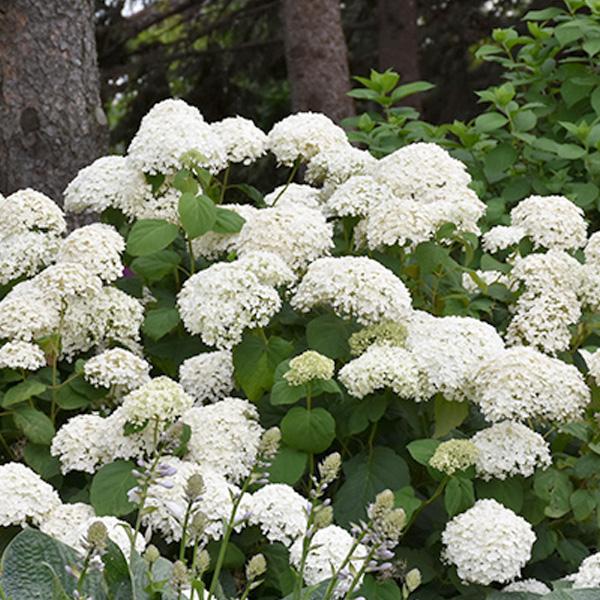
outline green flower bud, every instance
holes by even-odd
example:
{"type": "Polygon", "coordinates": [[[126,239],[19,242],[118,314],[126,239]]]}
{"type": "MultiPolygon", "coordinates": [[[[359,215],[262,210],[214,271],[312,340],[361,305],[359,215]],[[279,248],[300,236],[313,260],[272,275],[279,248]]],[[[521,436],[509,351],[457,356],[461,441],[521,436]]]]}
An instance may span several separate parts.
{"type": "Polygon", "coordinates": [[[188,478],[185,491],[187,499],[191,502],[195,501],[200,498],[205,491],[205,487],[204,480],[201,474],[195,473],[188,478]]]}
{"type": "Polygon", "coordinates": [[[416,568],[411,570],[406,574],[405,579],[405,584],[407,589],[409,593],[415,591],[421,584],[422,578],[419,569],[416,568]]]}
{"type": "Polygon", "coordinates": [[[328,380],[333,377],[335,365],[333,360],[315,351],[309,350],[291,359],[289,363],[289,370],[283,376],[286,381],[291,385],[296,386],[302,385],[317,379],[322,380],[328,380]]]}
{"type": "Polygon", "coordinates": [[[151,564],[153,563],[160,558],[160,554],[159,550],[155,546],[151,544],[146,549],[144,553],[144,558],[151,564]]]}
{"type": "Polygon", "coordinates": [[[171,576],[171,580],[174,587],[179,590],[189,584],[189,572],[187,567],[183,561],[177,560],[173,565],[171,576]]]}
{"type": "Polygon", "coordinates": [[[197,571],[199,576],[200,576],[209,569],[211,561],[210,559],[210,555],[207,550],[202,550],[199,554],[197,558],[197,571]]]}
{"type": "Polygon", "coordinates": [[[403,346],[407,335],[406,328],[398,323],[390,322],[384,322],[368,326],[357,332],[352,335],[349,340],[350,351],[352,355],[357,356],[363,353],[368,347],[377,342],[382,343],[386,343],[396,346],[403,346]]]}
{"type": "Polygon", "coordinates": [[[323,484],[327,485],[334,481],[339,475],[341,464],[341,454],[334,452],[326,457],[318,466],[319,473],[323,484]]]}
{"type": "Polygon", "coordinates": [[[278,427],[273,427],[264,432],[261,439],[260,450],[261,454],[267,458],[273,458],[278,452],[281,439],[281,433],[278,427]]]}
{"type": "Polygon", "coordinates": [[[208,522],[206,515],[202,512],[196,512],[193,517],[189,525],[189,531],[192,538],[197,538],[201,537],[204,533],[206,529],[208,522]]]}
{"type": "Polygon", "coordinates": [[[333,508],[330,506],[320,506],[315,513],[314,524],[317,529],[322,529],[332,524],[333,520],[333,508]]]}
{"type": "Polygon", "coordinates": [[[100,521],[94,521],[89,527],[87,533],[87,541],[91,549],[92,549],[96,552],[101,553],[105,551],[108,540],[108,530],[104,523],[100,521]]]}
{"type": "Polygon", "coordinates": [[[478,448],[469,440],[454,439],[441,443],[436,449],[429,461],[430,466],[448,475],[452,475],[457,471],[466,469],[476,462],[478,455],[478,448]]]}
{"type": "Polygon", "coordinates": [[[246,577],[248,581],[253,581],[262,576],[266,571],[267,567],[267,563],[264,555],[259,553],[252,557],[247,564],[246,569],[246,577]]]}

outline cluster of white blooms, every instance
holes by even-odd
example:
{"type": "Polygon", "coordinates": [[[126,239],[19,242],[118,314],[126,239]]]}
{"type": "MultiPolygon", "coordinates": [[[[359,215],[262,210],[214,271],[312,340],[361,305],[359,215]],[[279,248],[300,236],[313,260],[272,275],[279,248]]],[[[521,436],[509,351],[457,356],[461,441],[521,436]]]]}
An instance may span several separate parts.
{"type": "Polygon", "coordinates": [[[526,235],[525,230],[514,226],[506,226],[500,225],[492,228],[482,236],[482,247],[488,252],[494,253],[508,248],[519,243],[526,235]]]}
{"type": "Polygon", "coordinates": [[[218,172],[226,165],[227,159],[226,149],[217,133],[207,124],[198,109],[189,105],[182,100],[168,99],[156,104],[143,118],[139,128],[128,149],[128,159],[135,168],[149,174],[171,174],[185,166],[185,155],[193,155],[199,164],[214,172],[218,172]]]}
{"type": "Polygon", "coordinates": [[[284,205],[284,204],[293,205],[301,205],[306,207],[315,209],[321,206],[320,198],[321,194],[319,189],[305,184],[290,183],[279,186],[269,193],[264,196],[264,201],[267,206],[284,205]]]}
{"type": "Polygon", "coordinates": [[[326,206],[331,213],[338,216],[358,216],[365,217],[380,204],[384,204],[387,199],[397,202],[388,186],[375,180],[372,176],[366,175],[356,175],[349,178],[334,191],[328,199],[326,206]]]}
{"type": "Polygon", "coordinates": [[[64,204],[66,212],[79,213],[88,211],[100,213],[111,206],[125,211],[125,207],[136,204],[142,199],[151,195],[151,187],[145,180],[143,173],[133,167],[124,156],[103,156],[90,165],[80,170],[76,177],[70,182],[64,192],[64,204]]]}
{"type": "Polygon", "coordinates": [[[187,280],[178,296],[178,307],[185,327],[192,334],[201,335],[203,341],[208,345],[214,345],[221,349],[229,349],[240,342],[245,329],[265,326],[281,307],[281,299],[275,288],[262,283],[256,275],[236,261],[232,263],[217,263],[191,277],[187,280]]]}
{"type": "Polygon", "coordinates": [[[84,377],[92,386],[110,388],[116,385],[120,395],[128,392],[143,385],[149,381],[150,366],[146,361],[127,350],[120,348],[114,348],[105,351],[87,361],[84,367],[84,377]]]}
{"type": "Polygon", "coordinates": [[[234,370],[231,350],[223,350],[222,351],[208,352],[189,358],[182,363],[179,369],[179,377],[180,383],[186,392],[199,404],[211,403],[220,400],[234,389],[235,384],[233,376],[234,370]]]}
{"type": "Polygon", "coordinates": [[[150,485],[146,505],[150,510],[143,516],[143,522],[154,531],[159,531],[167,542],[177,541],[181,539],[185,513],[187,505],[186,490],[188,479],[195,474],[199,474],[203,477],[204,489],[202,495],[195,505],[196,509],[206,517],[205,538],[218,539],[222,536],[224,523],[229,519],[232,511],[232,496],[239,492],[235,486],[228,484],[222,476],[210,470],[205,470],[196,464],[173,457],[163,457],[160,464],[176,469],[175,474],[168,478],[168,485],[163,485],[164,481],[160,480],[150,485]]]}
{"type": "Polygon", "coordinates": [[[320,257],[329,254],[333,246],[333,230],[321,211],[297,204],[278,204],[274,207],[263,209],[255,212],[250,220],[245,223],[239,235],[236,246],[241,257],[248,252],[265,251],[280,255],[286,264],[295,271],[304,270],[311,262],[320,257]]]}
{"type": "Polygon", "coordinates": [[[452,475],[457,471],[464,470],[475,464],[479,453],[477,446],[471,440],[453,439],[441,443],[436,449],[429,461],[430,466],[448,475],[452,475]]]}
{"type": "Polygon", "coordinates": [[[505,583],[517,578],[531,556],[531,552],[536,536],[530,524],[524,519],[494,500],[486,499],[477,501],[473,507],[455,517],[448,522],[442,534],[442,541],[444,548],[442,556],[445,561],[456,566],[458,575],[463,582],[487,585],[493,582],[505,583]]]}
{"type": "Polygon", "coordinates": [[[600,311],[600,232],[596,232],[589,238],[584,250],[585,259],[585,263],[582,267],[582,281],[580,289],[580,296],[584,305],[596,312],[600,311]]]}
{"type": "Polygon", "coordinates": [[[508,420],[546,419],[560,423],[579,418],[590,401],[590,391],[577,368],[558,359],[547,356],[531,348],[516,346],[507,349],[482,364],[473,381],[471,398],[480,408],[485,418],[492,422],[508,420]]]}
{"type": "Polygon", "coordinates": [[[532,594],[543,595],[548,594],[552,591],[544,583],[538,580],[531,578],[511,583],[503,588],[503,592],[527,592],[532,594]]]}
{"type": "Polygon", "coordinates": [[[333,360],[315,351],[309,350],[293,358],[289,362],[289,368],[283,375],[284,379],[291,385],[296,386],[302,385],[314,380],[328,380],[333,377],[335,365],[333,360]]]}
{"type": "Polygon", "coordinates": [[[185,391],[181,385],[165,376],[161,376],[151,380],[128,394],[123,400],[123,411],[128,422],[141,425],[147,422],[156,423],[169,423],[174,421],[193,405],[193,399],[185,391]]]}
{"type": "Polygon", "coordinates": [[[255,275],[261,283],[267,285],[275,287],[282,287],[290,285],[296,280],[296,276],[280,255],[265,251],[253,251],[245,254],[237,260],[236,264],[240,267],[246,269],[255,275]]]}
{"type": "Polygon", "coordinates": [[[590,588],[595,588],[600,587],[600,552],[587,556],[581,563],[577,572],[567,577],[567,579],[571,581],[573,589],[590,588]]]}
{"type": "Polygon", "coordinates": [[[248,165],[255,161],[266,153],[267,149],[267,135],[255,125],[251,120],[238,116],[236,117],[229,117],[217,122],[211,124],[210,126],[220,140],[225,150],[228,161],[232,163],[241,163],[248,165]]]}
{"type": "Polygon", "coordinates": [[[376,343],[385,344],[393,346],[404,346],[407,334],[407,328],[402,324],[396,323],[392,321],[383,321],[379,323],[365,327],[351,335],[348,342],[352,356],[357,356],[361,354],[371,346],[376,343]]]}
{"type": "Polygon", "coordinates": [[[308,500],[296,492],[291,486],[284,484],[267,484],[242,501],[243,507],[248,514],[248,524],[253,525],[258,525],[263,533],[270,542],[279,542],[288,547],[305,533],[307,525],[308,500]]]}
{"type": "Polygon", "coordinates": [[[83,265],[86,269],[106,282],[112,282],[121,276],[123,271],[121,256],[125,249],[125,242],[122,237],[112,226],[98,223],[94,223],[75,230],[65,239],[60,248],[57,258],[57,263],[74,263],[83,265]]]}
{"type": "Polygon", "coordinates": [[[188,442],[186,459],[197,463],[204,468],[210,468],[235,483],[239,482],[249,474],[256,460],[263,430],[258,421],[258,413],[255,407],[247,401],[239,398],[226,398],[210,405],[192,408],[183,414],[182,422],[190,426],[191,436],[188,442]]]}
{"type": "Polygon", "coordinates": [[[336,258],[321,258],[310,264],[291,301],[293,307],[305,313],[318,306],[330,306],[337,315],[344,318],[353,318],[363,325],[369,325],[384,320],[389,320],[401,322],[406,321],[411,312],[411,299],[408,291],[403,282],[391,271],[376,261],[366,257],[356,257],[347,256],[336,258]]]}
{"type": "Polygon", "coordinates": [[[37,525],[43,522],[51,511],[61,504],[59,497],[51,485],[42,480],[40,476],[26,466],[19,463],[12,462],[0,466],[0,488],[2,492],[2,500],[0,504],[0,526],[5,527],[13,525],[25,525],[30,521],[37,525]]]}
{"type": "Polygon", "coordinates": [[[78,298],[91,298],[100,292],[102,285],[101,279],[89,271],[83,266],[76,263],[66,262],[48,267],[31,280],[49,301],[64,302],[78,298]]]}
{"type": "Polygon", "coordinates": [[[339,372],[339,379],[352,396],[361,398],[375,391],[386,387],[391,389],[399,396],[405,398],[413,398],[418,401],[423,399],[422,392],[425,386],[424,376],[410,352],[403,348],[384,343],[377,343],[372,345],[360,356],[347,363],[339,372]]]}
{"type": "Polygon", "coordinates": [[[512,421],[503,421],[477,433],[470,439],[478,450],[476,465],[477,475],[486,480],[494,478],[502,480],[515,475],[530,476],[534,473],[536,468],[545,468],[551,465],[552,459],[549,445],[541,435],[520,423],[512,421]]]}
{"type": "Polygon", "coordinates": [[[521,229],[530,237],[535,247],[562,250],[572,250],[585,246],[587,238],[587,228],[583,210],[570,200],[562,196],[531,196],[519,202],[510,212],[512,225],[521,229]]]}
{"type": "Polygon", "coordinates": [[[67,227],[61,210],[51,199],[40,193],[30,189],[25,189],[14,193],[6,198],[0,198],[0,284],[5,284],[21,276],[31,276],[54,261],[60,243],[60,236],[67,227]]]}
{"type": "Polygon", "coordinates": [[[17,340],[9,342],[0,347],[0,368],[21,369],[30,371],[34,371],[39,369],[46,365],[46,358],[44,353],[40,347],[34,344],[17,340]]]}
{"type": "MultiPolygon", "coordinates": [[[[304,581],[309,585],[315,585],[331,578],[334,573],[339,570],[355,543],[354,538],[345,530],[335,525],[330,525],[319,530],[314,534],[309,551],[307,555],[303,573],[304,581]]],[[[367,548],[363,544],[358,544],[346,566],[338,576],[334,592],[334,597],[338,598],[343,596],[354,576],[361,569],[368,554],[367,548]]],[[[302,540],[298,539],[290,549],[290,562],[298,569],[302,555],[302,540]]],[[[361,578],[357,584],[360,585],[361,578]]]]}
{"type": "MultiPolygon", "coordinates": [[[[192,241],[192,245],[195,256],[200,256],[212,260],[236,250],[240,232],[223,234],[210,231],[192,241]]],[[[258,212],[258,209],[250,205],[229,204],[222,207],[237,214],[247,222],[258,212]]]]}
{"type": "Polygon", "coordinates": [[[427,397],[440,391],[449,401],[463,401],[469,396],[469,385],[476,371],[483,362],[492,359],[504,350],[504,343],[493,327],[485,322],[467,317],[450,316],[439,318],[417,310],[408,324],[408,334],[405,344],[419,367],[426,377],[428,389],[422,393],[427,397]]]}
{"type": "Polygon", "coordinates": [[[584,253],[586,264],[592,264],[596,266],[600,265],[600,232],[595,232],[588,239],[584,249],[584,253]]]}
{"type": "Polygon", "coordinates": [[[319,153],[328,149],[349,146],[344,130],[333,123],[329,118],[322,114],[309,112],[301,112],[286,117],[274,125],[268,135],[268,143],[270,151],[275,155],[279,163],[290,167],[298,160],[307,162],[319,153]]]}

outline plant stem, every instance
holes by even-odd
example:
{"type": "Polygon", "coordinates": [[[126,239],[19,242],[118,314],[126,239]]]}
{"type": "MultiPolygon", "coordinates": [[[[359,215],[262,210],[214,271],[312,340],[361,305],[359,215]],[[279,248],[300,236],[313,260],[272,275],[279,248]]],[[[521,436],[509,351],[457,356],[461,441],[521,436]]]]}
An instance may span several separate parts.
{"type": "Polygon", "coordinates": [[[190,275],[193,275],[195,272],[195,258],[193,248],[192,240],[188,238],[187,241],[188,252],[190,260],[190,275]]]}
{"type": "Polygon", "coordinates": [[[219,197],[218,204],[222,204],[224,200],[226,190],[227,190],[230,171],[230,165],[228,165],[225,171],[222,184],[221,185],[220,195],[219,197]]]}
{"type": "Polygon", "coordinates": [[[92,551],[89,549],[85,557],[81,573],[78,580],[77,586],[77,590],[81,596],[83,588],[84,581],[87,574],[88,569],[92,551]]]}
{"type": "Polygon", "coordinates": [[[180,546],[179,556],[179,560],[184,561],[185,554],[185,550],[187,539],[187,529],[193,503],[192,502],[188,502],[182,528],[182,534],[180,546]]]}
{"type": "Polygon", "coordinates": [[[374,546],[368,554],[364,559],[361,567],[352,580],[349,588],[344,596],[344,600],[351,598],[352,593],[360,581],[376,551],[376,549],[374,546]]]}
{"type": "Polygon", "coordinates": [[[413,513],[409,521],[404,529],[404,535],[409,530],[418,516],[426,507],[432,503],[441,495],[445,488],[450,478],[446,477],[440,483],[434,492],[432,496],[421,504],[413,513]]]}
{"type": "Polygon", "coordinates": [[[278,194],[273,202],[273,207],[277,203],[281,196],[286,192],[293,180],[301,164],[300,159],[297,159],[295,162],[287,181],[283,188],[278,194]]]}

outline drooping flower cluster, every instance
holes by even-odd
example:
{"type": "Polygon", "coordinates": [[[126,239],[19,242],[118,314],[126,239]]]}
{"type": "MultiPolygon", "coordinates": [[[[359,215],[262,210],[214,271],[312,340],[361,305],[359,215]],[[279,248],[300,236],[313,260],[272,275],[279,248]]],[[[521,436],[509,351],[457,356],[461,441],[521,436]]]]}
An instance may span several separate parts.
{"type": "Polygon", "coordinates": [[[456,566],[458,575],[463,582],[487,585],[493,582],[506,583],[518,577],[523,567],[531,557],[531,552],[536,536],[531,526],[527,521],[493,499],[477,500],[473,507],[455,517],[448,522],[442,534],[442,542],[444,546],[443,555],[444,560],[456,566]]]}

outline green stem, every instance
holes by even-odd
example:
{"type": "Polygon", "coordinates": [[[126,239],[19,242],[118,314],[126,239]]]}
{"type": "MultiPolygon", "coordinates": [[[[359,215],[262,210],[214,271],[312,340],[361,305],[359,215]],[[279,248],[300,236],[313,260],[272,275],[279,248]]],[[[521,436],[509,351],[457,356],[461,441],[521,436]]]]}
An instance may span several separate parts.
{"type": "Polygon", "coordinates": [[[423,502],[421,504],[413,513],[409,521],[404,529],[404,535],[408,531],[415,521],[418,516],[425,508],[436,500],[443,492],[450,478],[445,477],[440,483],[430,498],[423,502]]]}
{"type": "Polygon", "coordinates": [[[5,450],[8,456],[11,460],[14,460],[14,455],[10,447],[7,443],[3,435],[0,432],[0,444],[5,450]]]}
{"type": "Polygon", "coordinates": [[[376,551],[376,548],[372,548],[368,555],[364,560],[361,567],[352,580],[349,588],[343,598],[345,600],[351,598],[354,590],[360,581],[376,551]]]}
{"type": "Polygon", "coordinates": [[[183,524],[182,529],[182,536],[180,546],[179,556],[179,560],[184,561],[185,554],[185,550],[187,539],[187,529],[192,508],[193,502],[188,502],[183,524]]]}
{"type": "Polygon", "coordinates": [[[84,582],[86,576],[90,561],[92,552],[93,551],[89,550],[88,551],[85,558],[80,576],[77,585],[77,590],[81,596],[84,582]]]}
{"type": "Polygon", "coordinates": [[[195,272],[195,256],[194,254],[192,240],[188,238],[187,241],[188,252],[190,261],[190,275],[193,275],[195,272]]]}
{"type": "Polygon", "coordinates": [[[273,206],[276,205],[281,196],[286,192],[293,180],[301,164],[300,159],[297,159],[295,162],[287,181],[283,188],[278,194],[273,202],[273,206]]]}
{"type": "Polygon", "coordinates": [[[221,185],[221,189],[218,204],[222,204],[224,200],[226,190],[227,190],[230,171],[230,165],[228,165],[225,171],[222,184],[221,185]]]}

